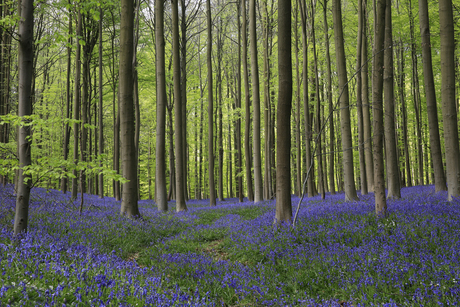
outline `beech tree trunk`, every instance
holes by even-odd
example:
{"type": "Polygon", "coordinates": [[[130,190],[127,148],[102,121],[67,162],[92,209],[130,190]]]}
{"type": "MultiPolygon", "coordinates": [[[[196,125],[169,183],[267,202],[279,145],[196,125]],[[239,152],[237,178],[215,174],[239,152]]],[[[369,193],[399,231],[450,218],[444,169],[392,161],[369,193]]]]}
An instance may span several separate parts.
{"type": "Polygon", "coordinates": [[[334,126],[334,114],[333,110],[332,91],[332,81],[331,64],[329,44],[329,36],[328,31],[329,29],[327,19],[327,0],[325,0],[323,4],[323,10],[324,24],[325,32],[324,30],[325,37],[326,57],[327,79],[327,96],[328,102],[329,112],[332,112],[331,117],[329,120],[329,156],[328,171],[330,186],[330,192],[332,195],[336,194],[336,189],[334,177],[334,145],[335,141],[334,126]]]}
{"type": "Polygon", "coordinates": [[[440,26],[441,46],[441,81],[442,87],[441,92],[444,132],[446,157],[448,196],[449,201],[460,195],[460,163],[457,114],[458,107],[455,100],[455,51],[454,28],[452,0],[439,0],[439,7],[440,26]]]}
{"type": "Polygon", "coordinates": [[[276,206],[275,221],[279,223],[284,222],[290,223],[292,218],[292,212],[290,180],[291,179],[290,168],[290,150],[291,146],[290,141],[290,117],[292,101],[292,77],[291,42],[291,0],[278,0],[278,60],[279,82],[279,99],[277,109],[277,125],[276,186],[276,206]]]}
{"type": "Polygon", "coordinates": [[[369,70],[368,59],[368,51],[367,28],[367,0],[363,0],[362,6],[363,22],[362,47],[361,60],[362,68],[361,73],[362,91],[361,95],[362,101],[363,125],[364,149],[366,172],[367,186],[368,192],[374,192],[374,177],[372,140],[371,127],[369,97],[369,78],[368,74],[369,70]]]}
{"type": "Polygon", "coordinates": [[[245,124],[245,142],[244,140],[245,154],[246,178],[248,198],[249,201],[254,201],[254,195],[252,181],[251,169],[252,165],[251,156],[250,123],[251,123],[250,102],[250,97],[249,76],[247,60],[247,27],[246,0],[241,0],[242,16],[243,20],[242,25],[242,34],[243,50],[242,54],[243,60],[242,62],[243,66],[244,83],[245,93],[245,109],[246,113],[245,124]]]}
{"type": "Polygon", "coordinates": [[[399,169],[399,163],[397,153],[397,147],[395,127],[394,93],[393,60],[393,46],[392,27],[391,0],[386,0],[385,22],[384,61],[384,83],[385,115],[384,119],[385,131],[385,143],[387,180],[388,184],[388,193],[387,198],[392,198],[397,199],[401,198],[401,191],[399,169]]]}
{"type": "MultiPolygon", "coordinates": [[[[79,6],[77,6],[77,13],[78,17],[77,24],[77,29],[76,36],[77,34],[76,45],[77,45],[75,59],[76,66],[75,69],[75,92],[74,96],[75,98],[73,111],[74,113],[74,119],[75,121],[73,125],[74,133],[74,137],[73,160],[75,165],[79,164],[78,163],[78,153],[80,138],[79,131],[80,109],[81,90],[80,89],[81,65],[81,51],[80,40],[82,29],[82,19],[81,12],[79,6]]],[[[73,172],[72,187],[71,197],[74,201],[77,197],[78,189],[78,176],[77,171],[75,168],[73,172]]]]}
{"type": "Polygon", "coordinates": [[[134,219],[141,216],[138,207],[138,201],[137,158],[135,142],[135,122],[133,88],[133,74],[134,30],[134,12],[133,1],[129,0],[121,0],[121,15],[120,38],[120,55],[119,78],[120,111],[121,119],[120,123],[121,141],[121,150],[123,177],[129,181],[123,184],[122,195],[122,200],[120,213],[134,219]]]}
{"type": "Polygon", "coordinates": [[[254,166],[254,202],[259,202],[263,200],[263,182],[261,168],[262,163],[261,158],[261,151],[260,128],[261,123],[260,110],[260,95],[259,78],[257,42],[256,21],[256,0],[249,0],[250,42],[251,64],[252,89],[253,97],[253,110],[254,114],[253,129],[253,144],[254,166]]]}
{"type": "Polygon", "coordinates": [[[362,76],[359,70],[362,64],[362,43],[363,39],[367,39],[363,35],[363,26],[364,22],[363,9],[363,5],[362,0],[358,0],[358,27],[357,50],[357,56],[356,71],[358,72],[356,76],[357,90],[357,106],[358,128],[358,134],[359,162],[360,175],[361,191],[361,195],[365,195],[368,194],[367,176],[366,169],[365,157],[364,148],[364,137],[363,114],[362,96],[363,91],[362,86],[362,76]]]}
{"type": "Polygon", "coordinates": [[[349,95],[347,81],[347,76],[345,55],[342,24],[341,1],[339,0],[333,0],[333,10],[335,41],[339,84],[339,88],[343,93],[340,99],[341,115],[340,121],[341,123],[341,132],[343,156],[344,182],[345,200],[349,201],[358,199],[356,191],[354,179],[353,156],[353,152],[351,136],[350,111],[349,108],[349,95]]]}
{"type": "Polygon", "coordinates": [[[208,36],[207,45],[207,60],[208,72],[207,74],[208,80],[208,141],[209,177],[210,206],[216,206],[215,184],[214,179],[214,161],[213,132],[213,96],[212,55],[212,28],[211,13],[210,0],[206,0],[207,24],[207,32],[208,36]]]}
{"type": "Polygon", "coordinates": [[[167,201],[166,176],[166,161],[165,157],[166,145],[165,135],[166,123],[166,108],[167,104],[166,83],[165,54],[164,23],[164,1],[155,1],[155,24],[156,70],[156,92],[157,96],[156,121],[156,159],[155,164],[156,168],[155,179],[156,202],[159,211],[167,212],[168,208],[167,201]]]}
{"type": "Polygon", "coordinates": [[[382,217],[386,217],[387,213],[387,207],[385,191],[384,164],[383,150],[384,134],[383,109],[382,95],[383,89],[384,44],[385,28],[385,12],[386,0],[377,0],[376,15],[377,13],[374,38],[374,51],[372,87],[373,95],[373,119],[374,141],[373,147],[374,149],[374,180],[375,208],[377,216],[382,217]]]}
{"type": "Polygon", "coordinates": [[[438,116],[436,96],[436,90],[434,84],[432,61],[430,32],[428,6],[427,0],[419,0],[419,12],[420,30],[422,43],[423,68],[424,72],[425,90],[430,139],[435,187],[435,192],[443,191],[447,190],[442,159],[442,154],[439,130],[438,116]]]}
{"type": "MultiPolygon", "coordinates": [[[[102,168],[103,166],[101,157],[104,152],[104,136],[103,113],[103,76],[103,60],[102,56],[103,54],[102,29],[103,11],[101,6],[100,9],[99,32],[99,51],[98,49],[99,55],[99,103],[98,107],[99,135],[99,146],[98,150],[100,163],[98,165],[102,168]]],[[[99,174],[99,188],[98,190],[100,199],[104,197],[104,179],[103,174],[99,174]]]]}
{"type": "Polygon", "coordinates": [[[242,161],[242,153],[241,130],[241,107],[242,95],[241,91],[242,87],[241,82],[241,77],[242,53],[241,49],[242,33],[240,17],[241,11],[241,7],[242,1],[237,1],[237,15],[238,37],[238,53],[237,74],[237,90],[236,107],[238,111],[238,115],[236,123],[237,145],[237,173],[238,175],[237,180],[238,194],[239,202],[243,202],[244,195],[243,188],[243,179],[242,174],[243,170],[242,161]]]}
{"type": "MultiPolygon", "coordinates": [[[[71,34],[73,33],[72,26],[72,15],[69,10],[69,34],[67,50],[67,61],[66,84],[66,119],[70,119],[71,113],[71,106],[70,108],[71,100],[71,90],[70,79],[71,75],[72,47],[73,40],[71,34]]],[[[70,130],[70,124],[65,124],[64,138],[63,143],[63,157],[65,161],[67,161],[69,152],[70,130]]],[[[67,188],[68,180],[67,176],[64,176],[61,180],[61,190],[64,194],[67,192],[67,188]]]]}
{"type": "Polygon", "coordinates": [[[172,23],[173,57],[173,65],[174,87],[174,99],[175,119],[174,123],[175,131],[175,167],[176,175],[175,173],[176,189],[176,212],[187,210],[185,199],[184,190],[185,179],[184,174],[183,158],[184,152],[183,141],[182,115],[181,82],[180,57],[179,34],[178,2],[179,0],[172,0],[172,23]]]}
{"type": "Polygon", "coordinates": [[[18,144],[19,164],[20,168],[18,174],[17,193],[14,224],[14,237],[22,233],[27,231],[30,193],[32,177],[29,175],[24,174],[24,169],[31,165],[31,126],[25,126],[29,120],[25,117],[32,115],[32,94],[33,62],[34,56],[33,49],[34,33],[33,35],[34,23],[34,5],[33,0],[22,0],[20,3],[21,18],[19,22],[19,38],[18,59],[19,81],[18,114],[22,121],[22,125],[19,128],[17,146],[18,144]]]}

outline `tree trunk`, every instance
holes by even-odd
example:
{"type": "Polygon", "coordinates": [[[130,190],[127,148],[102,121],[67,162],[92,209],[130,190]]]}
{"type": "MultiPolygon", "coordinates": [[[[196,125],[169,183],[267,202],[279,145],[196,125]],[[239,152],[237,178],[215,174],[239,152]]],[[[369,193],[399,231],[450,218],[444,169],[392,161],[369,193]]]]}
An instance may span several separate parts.
{"type": "MultiPolygon", "coordinates": [[[[103,112],[103,91],[102,93],[103,85],[103,63],[102,52],[103,48],[102,35],[102,29],[103,11],[101,6],[100,10],[99,33],[99,107],[98,105],[99,111],[98,115],[99,127],[99,159],[100,161],[99,165],[102,169],[103,166],[102,161],[102,156],[104,152],[104,145],[103,112]]],[[[104,197],[104,178],[102,172],[99,176],[99,197],[102,198],[104,197]]]]}
{"type": "Polygon", "coordinates": [[[210,206],[216,206],[215,184],[214,181],[214,163],[213,130],[214,129],[213,124],[213,96],[212,55],[212,28],[211,13],[210,0],[206,0],[207,26],[207,32],[208,36],[207,45],[207,64],[208,72],[207,71],[208,84],[208,142],[209,182],[210,202],[210,206]]]}
{"type": "Polygon", "coordinates": [[[290,189],[290,150],[291,146],[290,141],[290,118],[292,99],[292,74],[291,51],[291,0],[279,0],[278,5],[278,60],[279,82],[279,98],[277,110],[277,128],[276,183],[276,206],[275,221],[279,223],[284,222],[290,223],[292,218],[292,209],[290,189]]]}
{"type": "Polygon", "coordinates": [[[361,72],[362,92],[362,101],[363,123],[364,150],[366,171],[367,186],[368,192],[374,191],[374,174],[372,146],[371,122],[370,118],[369,97],[369,88],[368,81],[369,83],[368,67],[369,69],[368,60],[368,51],[367,28],[367,0],[363,0],[362,7],[363,20],[362,49],[361,58],[362,68],[361,72]]]}
{"type": "Polygon", "coordinates": [[[24,125],[29,121],[23,117],[32,116],[32,89],[33,67],[33,59],[34,55],[33,50],[34,8],[34,4],[32,0],[21,0],[21,19],[19,22],[19,40],[18,59],[19,81],[18,114],[21,118],[24,124],[19,127],[18,135],[19,173],[14,224],[14,237],[22,233],[27,231],[29,204],[31,184],[31,176],[24,174],[24,169],[31,165],[31,142],[30,138],[31,132],[31,127],[24,125]]]}
{"type": "Polygon", "coordinates": [[[374,51],[372,87],[373,95],[373,107],[374,153],[374,180],[375,208],[377,216],[382,217],[386,217],[387,213],[387,207],[385,191],[384,166],[383,150],[384,134],[383,109],[382,95],[383,89],[384,44],[385,28],[385,12],[386,0],[377,0],[377,15],[374,38],[374,51]]]}
{"type": "Polygon", "coordinates": [[[254,166],[254,202],[259,202],[263,200],[263,184],[261,168],[262,163],[261,160],[261,151],[260,128],[261,123],[260,112],[260,96],[259,79],[258,58],[257,43],[256,20],[256,7],[255,0],[249,0],[249,16],[250,42],[251,64],[252,89],[253,97],[253,110],[254,114],[253,129],[253,144],[254,166]]]}
{"type": "Polygon", "coordinates": [[[166,122],[166,108],[167,104],[166,83],[165,54],[164,23],[164,1],[155,1],[155,23],[156,63],[156,93],[157,97],[156,120],[156,142],[155,181],[156,201],[158,210],[164,212],[168,211],[166,185],[166,162],[165,158],[166,144],[165,136],[166,122]]]}
{"type": "Polygon", "coordinates": [[[183,178],[184,200],[188,202],[189,196],[187,185],[189,181],[188,178],[188,154],[187,131],[187,39],[187,30],[186,7],[185,0],[181,0],[181,33],[180,37],[181,41],[180,47],[181,79],[181,93],[182,115],[182,139],[183,157],[182,155],[183,163],[182,162],[183,169],[183,178]]]}
{"type": "Polygon", "coordinates": [[[314,187],[313,176],[312,177],[313,162],[311,150],[312,126],[311,125],[308,94],[309,93],[308,86],[308,57],[307,20],[307,16],[306,5],[305,1],[299,1],[302,27],[302,42],[304,58],[303,61],[303,91],[304,113],[305,144],[305,165],[307,172],[308,176],[307,181],[307,193],[310,198],[316,195],[314,187]]]}
{"type": "Polygon", "coordinates": [[[242,60],[243,68],[244,81],[245,93],[245,109],[246,113],[245,126],[245,139],[244,143],[245,151],[245,158],[247,189],[248,197],[249,201],[254,201],[254,194],[253,190],[251,170],[252,164],[251,158],[250,133],[250,125],[251,121],[250,110],[250,97],[249,90],[250,92],[249,81],[249,76],[247,60],[247,25],[246,4],[246,0],[241,0],[242,2],[241,9],[242,7],[242,16],[243,20],[242,25],[242,29],[243,55],[242,53],[243,61],[242,60]]]}
{"type": "Polygon", "coordinates": [[[223,161],[224,157],[223,142],[223,118],[222,107],[223,109],[222,100],[222,70],[223,48],[224,42],[223,37],[222,18],[218,17],[217,36],[217,81],[216,81],[218,116],[218,144],[217,148],[218,152],[218,197],[219,201],[224,201],[223,190],[223,161]]]}
{"type": "Polygon", "coordinates": [[[384,103],[385,115],[384,119],[385,133],[385,146],[387,171],[388,191],[387,199],[393,198],[397,199],[401,198],[401,191],[399,172],[399,163],[397,155],[397,148],[395,126],[394,93],[393,60],[393,46],[392,27],[391,0],[386,0],[385,22],[384,63],[384,103]]]}
{"type": "Polygon", "coordinates": [[[323,175],[322,153],[322,149],[321,126],[321,105],[319,91],[320,93],[318,70],[318,61],[316,51],[315,24],[314,16],[315,14],[315,6],[312,0],[311,3],[311,23],[312,27],[311,30],[311,34],[313,46],[314,61],[315,83],[315,99],[317,104],[316,111],[316,129],[318,134],[317,139],[317,148],[318,172],[318,181],[319,191],[321,195],[321,199],[325,199],[325,189],[323,175]]]}
{"type": "MultiPolygon", "coordinates": [[[[78,17],[77,24],[77,29],[76,36],[77,34],[76,46],[77,44],[75,60],[76,65],[75,72],[75,99],[73,111],[74,113],[74,119],[75,121],[73,126],[74,132],[74,144],[73,155],[74,165],[78,165],[79,134],[80,107],[81,92],[80,88],[81,66],[81,52],[80,39],[82,31],[82,19],[81,12],[79,6],[77,6],[77,13],[78,17]]],[[[74,201],[77,197],[78,189],[78,178],[77,171],[75,168],[73,172],[72,187],[71,197],[74,201]]]]}
{"type": "Polygon", "coordinates": [[[455,51],[454,28],[452,4],[452,0],[439,0],[440,29],[441,43],[441,71],[442,77],[441,81],[442,87],[441,93],[444,133],[445,142],[446,160],[448,195],[448,200],[451,201],[455,197],[460,196],[460,163],[457,115],[458,106],[456,106],[455,95],[455,51]]]}
{"type": "Polygon", "coordinates": [[[357,50],[357,58],[356,69],[357,73],[356,77],[357,89],[357,106],[358,128],[358,136],[359,158],[361,190],[361,195],[365,195],[369,193],[368,192],[367,178],[364,148],[364,135],[363,114],[362,95],[363,97],[362,80],[362,76],[359,70],[362,64],[362,55],[361,57],[363,51],[362,44],[363,39],[367,39],[363,35],[363,25],[364,21],[363,10],[363,0],[358,0],[358,27],[357,50]]]}
{"type": "Polygon", "coordinates": [[[185,204],[184,185],[185,181],[183,172],[184,168],[183,164],[184,160],[183,158],[184,152],[183,141],[182,115],[181,82],[180,57],[179,34],[178,5],[178,0],[172,0],[172,22],[173,58],[174,99],[175,117],[174,125],[175,129],[175,153],[176,159],[175,167],[176,175],[175,173],[176,189],[176,212],[187,210],[186,203],[185,204]]]}
{"type": "Polygon", "coordinates": [[[342,24],[341,1],[339,0],[333,0],[333,9],[334,27],[337,62],[339,85],[339,89],[343,93],[340,99],[341,115],[341,132],[343,155],[344,185],[345,200],[349,201],[358,199],[356,191],[354,179],[353,158],[353,152],[351,136],[350,114],[349,105],[349,95],[347,81],[347,76],[345,55],[342,24]]]}
{"type": "Polygon", "coordinates": [[[120,38],[120,55],[119,78],[120,111],[121,117],[120,127],[121,137],[121,150],[123,177],[129,181],[123,184],[122,195],[122,200],[120,213],[131,218],[141,217],[138,207],[138,201],[137,158],[135,142],[135,122],[133,88],[133,81],[134,23],[134,12],[133,1],[129,0],[121,0],[121,15],[120,38]]]}
{"type": "Polygon", "coordinates": [[[435,188],[435,192],[443,191],[447,190],[446,181],[443,168],[441,144],[440,139],[438,117],[436,95],[434,83],[432,63],[431,45],[428,6],[427,0],[419,0],[419,10],[420,30],[422,42],[422,48],[423,64],[425,87],[425,91],[427,107],[427,113],[429,128],[431,150],[434,175],[435,188]]]}
{"type": "Polygon", "coordinates": [[[329,29],[327,19],[327,0],[325,0],[323,6],[324,27],[326,54],[327,78],[327,95],[329,110],[331,117],[329,121],[329,151],[330,153],[329,158],[329,162],[328,166],[329,172],[330,192],[332,195],[336,194],[336,189],[334,177],[334,145],[335,141],[334,126],[334,117],[332,95],[332,82],[331,63],[329,45],[329,36],[328,31],[329,29]]]}
{"type": "Polygon", "coordinates": [[[241,34],[242,31],[240,18],[241,8],[242,1],[237,1],[237,15],[238,37],[238,53],[237,76],[237,90],[236,107],[238,111],[238,115],[236,123],[237,145],[237,172],[238,176],[237,178],[238,194],[239,202],[243,202],[244,195],[243,190],[243,180],[242,173],[243,169],[242,164],[242,153],[241,130],[241,104],[242,98],[241,87],[241,66],[242,62],[241,42],[242,41],[241,34]]]}
{"type": "Polygon", "coordinates": [[[301,131],[300,120],[300,105],[301,101],[300,94],[301,82],[300,73],[299,50],[298,20],[299,11],[298,6],[300,1],[296,1],[294,12],[295,16],[294,36],[295,38],[295,62],[296,80],[295,103],[295,109],[294,118],[295,126],[294,124],[295,140],[295,166],[294,170],[295,176],[295,184],[293,185],[295,188],[295,194],[300,197],[303,193],[302,188],[302,174],[301,161],[302,157],[301,152],[301,139],[300,135],[301,131]]]}

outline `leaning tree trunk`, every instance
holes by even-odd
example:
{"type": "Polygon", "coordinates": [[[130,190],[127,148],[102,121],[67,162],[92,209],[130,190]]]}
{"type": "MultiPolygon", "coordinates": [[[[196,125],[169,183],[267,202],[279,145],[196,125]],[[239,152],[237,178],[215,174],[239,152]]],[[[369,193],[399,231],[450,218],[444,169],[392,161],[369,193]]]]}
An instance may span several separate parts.
{"type": "Polygon", "coordinates": [[[333,0],[333,11],[334,27],[337,62],[339,85],[339,89],[343,93],[340,99],[341,115],[341,131],[343,155],[344,183],[345,200],[358,200],[354,179],[353,156],[353,152],[351,134],[350,114],[349,105],[349,95],[347,81],[347,76],[345,55],[342,24],[341,0],[333,0]]]}
{"type": "Polygon", "coordinates": [[[208,144],[209,176],[210,206],[216,206],[215,184],[214,181],[214,163],[213,132],[213,94],[212,71],[212,30],[211,15],[210,0],[207,0],[206,4],[207,18],[207,32],[208,36],[207,47],[208,82],[208,136],[208,144]]]}
{"type": "Polygon", "coordinates": [[[31,176],[24,173],[24,169],[31,165],[31,127],[26,125],[28,121],[26,117],[32,115],[32,92],[33,60],[34,56],[33,49],[34,9],[34,5],[33,0],[21,0],[21,18],[19,24],[19,47],[18,51],[19,55],[18,59],[19,81],[18,114],[22,121],[21,125],[19,128],[18,139],[19,167],[20,165],[19,173],[14,224],[14,236],[27,231],[29,204],[31,184],[31,176]]]}
{"type": "Polygon", "coordinates": [[[452,4],[452,0],[439,0],[440,29],[441,43],[441,69],[442,79],[441,78],[442,87],[441,93],[442,105],[446,158],[448,197],[449,202],[460,195],[460,163],[457,115],[457,108],[455,98],[455,51],[454,28],[452,4]]]}
{"type": "Polygon", "coordinates": [[[290,118],[292,99],[292,74],[291,51],[291,0],[278,0],[278,60],[279,82],[279,98],[277,110],[277,126],[276,185],[276,207],[275,220],[278,222],[290,222],[292,218],[292,212],[290,180],[290,150],[291,146],[290,141],[290,118]]]}
{"type": "Polygon", "coordinates": [[[375,207],[377,216],[384,217],[387,215],[387,207],[385,191],[384,168],[383,148],[384,136],[383,109],[382,95],[383,85],[384,48],[385,12],[386,0],[377,0],[377,15],[374,39],[374,52],[372,87],[373,91],[373,107],[374,151],[374,181],[375,207]]]}
{"type": "Polygon", "coordinates": [[[135,142],[135,134],[133,86],[133,79],[134,25],[134,12],[133,1],[129,0],[121,0],[121,15],[120,38],[120,56],[119,79],[120,110],[121,118],[120,126],[121,142],[121,150],[123,177],[128,180],[123,186],[122,193],[122,200],[120,213],[132,218],[140,217],[140,213],[138,207],[138,191],[137,168],[137,158],[135,142]]]}
{"type": "Polygon", "coordinates": [[[425,89],[430,139],[434,176],[435,188],[435,192],[443,191],[447,190],[446,181],[443,168],[441,144],[440,140],[437,105],[433,74],[432,63],[431,45],[428,6],[427,0],[419,0],[419,10],[420,30],[422,42],[422,49],[425,89]]]}
{"type": "Polygon", "coordinates": [[[164,1],[155,1],[155,16],[156,20],[155,29],[156,57],[157,102],[156,117],[157,121],[156,128],[156,166],[155,183],[156,199],[155,199],[159,211],[167,212],[168,208],[167,202],[166,177],[166,163],[165,156],[166,146],[165,142],[166,114],[167,97],[166,90],[165,48],[164,29],[164,1]]]}
{"type": "Polygon", "coordinates": [[[399,163],[397,153],[397,148],[395,126],[394,93],[393,60],[392,20],[391,7],[391,0],[386,0],[385,24],[384,61],[384,93],[385,115],[384,119],[385,133],[385,146],[387,170],[388,192],[387,198],[401,198],[401,191],[399,171],[399,163]]]}

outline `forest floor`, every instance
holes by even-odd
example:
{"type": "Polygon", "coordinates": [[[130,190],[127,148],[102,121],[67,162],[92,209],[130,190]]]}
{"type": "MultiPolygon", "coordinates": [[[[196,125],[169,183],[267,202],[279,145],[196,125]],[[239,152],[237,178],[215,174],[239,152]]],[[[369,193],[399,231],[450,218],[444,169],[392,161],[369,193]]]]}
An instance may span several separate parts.
{"type": "MultiPolygon", "coordinates": [[[[302,202],[296,229],[286,226],[274,227],[275,201],[268,201],[257,204],[229,199],[209,208],[207,200],[187,202],[188,211],[175,214],[175,203],[170,201],[168,213],[159,213],[153,201],[143,200],[139,202],[142,219],[131,220],[119,215],[120,203],[109,197],[101,198],[85,194],[83,213],[79,215],[80,198],[71,203],[69,194],[38,188],[32,190],[28,233],[18,240],[12,238],[15,199],[12,186],[0,187],[0,306],[320,306],[407,306],[458,305],[460,297],[460,199],[446,202],[446,193],[434,194],[434,186],[402,188],[402,200],[388,200],[388,219],[379,219],[374,215],[374,195],[360,195],[360,201],[345,202],[343,193],[327,195],[324,201],[317,197],[307,198],[302,202]]],[[[294,211],[299,199],[293,196],[294,211]]]]}

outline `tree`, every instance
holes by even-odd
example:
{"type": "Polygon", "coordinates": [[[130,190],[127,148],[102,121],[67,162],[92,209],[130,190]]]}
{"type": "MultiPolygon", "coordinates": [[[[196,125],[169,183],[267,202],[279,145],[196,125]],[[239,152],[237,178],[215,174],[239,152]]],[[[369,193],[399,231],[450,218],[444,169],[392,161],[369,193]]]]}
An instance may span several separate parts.
{"type": "Polygon", "coordinates": [[[137,156],[135,142],[134,103],[133,90],[133,74],[134,30],[134,10],[133,1],[129,0],[121,0],[121,15],[120,38],[120,54],[119,87],[120,105],[121,123],[120,121],[121,147],[123,177],[128,181],[123,184],[122,194],[121,213],[131,218],[140,217],[138,205],[137,156]]]}
{"type": "Polygon", "coordinates": [[[363,9],[363,0],[358,0],[358,29],[356,65],[356,70],[358,73],[356,74],[357,106],[358,125],[359,155],[360,173],[361,191],[361,195],[368,194],[368,188],[366,174],[366,168],[364,148],[364,137],[363,114],[362,96],[363,91],[362,86],[362,76],[359,71],[361,67],[362,55],[363,50],[362,45],[363,39],[366,39],[363,35],[363,26],[364,22],[363,9]]]}
{"type": "Polygon", "coordinates": [[[166,165],[165,154],[166,148],[165,133],[166,111],[167,100],[166,87],[165,51],[164,26],[164,1],[158,0],[155,3],[155,32],[156,54],[156,84],[157,104],[156,117],[157,121],[156,128],[156,174],[155,179],[156,201],[159,211],[167,211],[168,209],[167,203],[166,180],[166,175],[165,171],[166,165]]]}
{"type": "Polygon", "coordinates": [[[256,7],[255,0],[250,0],[249,5],[249,19],[250,23],[249,27],[250,33],[250,42],[251,64],[252,89],[253,95],[253,110],[254,114],[253,129],[253,144],[254,166],[254,202],[259,202],[263,200],[263,184],[261,168],[261,160],[260,127],[261,123],[260,116],[260,100],[259,77],[258,60],[256,22],[256,7]]]}
{"type": "Polygon", "coordinates": [[[448,197],[449,201],[460,195],[460,161],[457,116],[457,110],[455,98],[455,51],[454,28],[452,0],[439,0],[439,7],[440,28],[441,46],[441,82],[442,86],[441,93],[444,133],[446,158],[448,197]]]}
{"type": "MultiPolygon", "coordinates": [[[[77,29],[76,33],[77,37],[76,42],[77,48],[76,46],[75,64],[76,62],[75,72],[74,103],[73,116],[75,121],[73,125],[74,133],[74,139],[73,158],[74,164],[78,164],[79,142],[80,136],[79,132],[80,110],[81,91],[80,87],[81,73],[81,53],[80,38],[82,35],[82,16],[80,7],[78,4],[77,8],[77,29]]],[[[77,171],[76,168],[73,172],[71,198],[76,199],[78,191],[78,182],[77,171]]]]}
{"type": "Polygon", "coordinates": [[[387,170],[388,192],[387,198],[401,198],[399,170],[399,160],[397,154],[397,146],[395,136],[396,135],[395,128],[394,95],[393,60],[393,45],[391,7],[391,0],[386,0],[385,22],[384,61],[384,100],[385,115],[384,119],[385,133],[385,146],[387,170]]]}
{"type": "Polygon", "coordinates": [[[278,223],[282,222],[286,222],[290,223],[292,218],[292,212],[290,180],[290,150],[291,146],[290,141],[290,117],[292,101],[292,71],[291,48],[291,0],[279,0],[278,5],[278,45],[279,99],[277,109],[277,126],[276,171],[276,208],[275,219],[278,223]]]}
{"type": "Polygon", "coordinates": [[[184,170],[183,163],[184,162],[183,157],[184,153],[182,133],[183,133],[182,124],[182,107],[180,69],[180,56],[179,35],[178,0],[172,0],[172,17],[173,39],[173,54],[174,98],[175,120],[175,147],[176,163],[175,167],[176,175],[175,173],[176,187],[176,212],[187,210],[185,201],[184,188],[185,180],[183,170],[184,170]]]}
{"type": "Polygon", "coordinates": [[[250,125],[251,121],[250,110],[249,80],[249,76],[247,60],[248,56],[247,55],[247,23],[246,4],[246,0],[241,0],[242,16],[243,20],[242,25],[242,54],[243,74],[244,78],[245,98],[245,109],[246,113],[245,126],[245,139],[244,141],[246,174],[247,192],[249,201],[254,201],[254,194],[253,190],[251,170],[252,164],[251,158],[250,133],[250,125]]]}
{"type": "Polygon", "coordinates": [[[22,0],[20,9],[21,15],[19,26],[19,53],[18,58],[19,82],[18,113],[22,121],[18,135],[19,170],[14,227],[14,237],[27,230],[29,202],[31,185],[31,176],[26,173],[26,168],[31,165],[31,142],[30,138],[31,132],[31,127],[27,124],[28,120],[28,116],[32,115],[32,90],[33,68],[33,59],[34,55],[33,51],[34,23],[34,5],[33,0],[22,0]]]}
{"type": "MultiPolygon", "coordinates": [[[[98,111],[99,133],[99,144],[98,153],[101,159],[101,157],[104,152],[104,136],[103,113],[103,50],[102,31],[103,27],[102,23],[103,19],[103,11],[101,6],[99,11],[100,15],[99,26],[99,48],[98,52],[99,56],[99,92],[98,111]]],[[[102,172],[99,176],[99,197],[102,198],[104,197],[104,178],[102,172]]],[[[102,169],[102,159],[99,165],[102,169]]]]}
{"type": "Polygon", "coordinates": [[[374,46],[373,55],[374,53],[372,85],[373,97],[373,116],[374,142],[373,146],[374,166],[374,184],[375,204],[376,214],[381,217],[385,217],[387,213],[387,208],[385,190],[384,170],[383,149],[384,132],[382,95],[383,87],[384,38],[385,34],[385,12],[386,0],[377,0],[376,15],[377,16],[376,21],[374,39],[374,46]]]}
{"type": "Polygon", "coordinates": [[[425,86],[425,90],[430,138],[431,151],[432,155],[435,186],[435,192],[443,191],[447,190],[446,181],[444,174],[441,145],[439,132],[438,115],[433,73],[432,62],[431,45],[428,8],[427,0],[419,0],[419,14],[420,30],[422,42],[422,47],[423,65],[425,86]]]}
{"type": "Polygon", "coordinates": [[[353,152],[351,136],[350,111],[349,108],[349,95],[347,81],[346,61],[345,56],[342,24],[341,1],[339,0],[333,0],[333,13],[334,25],[335,43],[338,75],[340,92],[344,91],[340,99],[341,115],[340,117],[343,155],[344,183],[345,197],[346,201],[358,199],[356,191],[354,179],[353,156],[353,152]]]}
{"type": "Polygon", "coordinates": [[[207,57],[208,75],[207,73],[208,81],[208,144],[209,178],[210,200],[210,206],[216,206],[215,184],[214,179],[214,163],[213,132],[213,101],[212,58],[212,28],[211,15],[210,0],[206,0],[207,22],[207,32],[208,36],[207,45],[207,57]]]}

